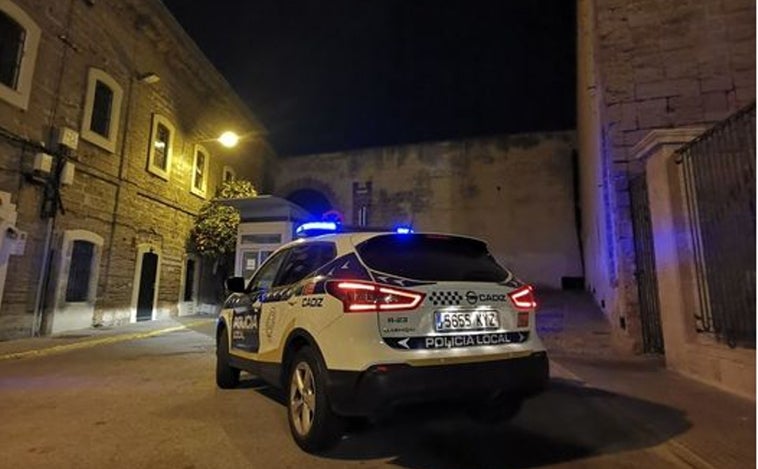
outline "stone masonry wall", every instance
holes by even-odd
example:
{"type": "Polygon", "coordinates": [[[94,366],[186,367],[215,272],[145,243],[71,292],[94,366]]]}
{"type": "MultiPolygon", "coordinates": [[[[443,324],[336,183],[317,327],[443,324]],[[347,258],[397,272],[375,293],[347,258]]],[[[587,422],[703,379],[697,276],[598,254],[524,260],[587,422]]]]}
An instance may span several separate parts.
{"type": "MultiPolygon", "coordinates": [[[[582,7],[578,16],[580,31],[590,32],[594,46],[584,46],[584,54],[578,56],[580,74],[589,72],[591,88],[578,90],[580,108],[589,106],[592,100],[599,100],[599,127],[593,128],[594,136],[580,136],[581,141],[600,140],[599,149],[603,152],[602,163],[608,167],[608,183],[612,189],[609,199],[612,221],[611,234],[615,247],[610,254],[617,269],[618,285],[608,285],[617,292],[617,299],[607,299],[615,327],[620,317],[627,317],[634,340],[639,341],[637,288],[634,277],[635,265],[628,181],[630,176],[642,171],[643,165],[631,160],[630,149],[653,129],[689,126],[708,126],[725,118],[755,99],[755,2],[750,0],[692,0],[672,2],[667,0],[595,0],[591,2],[592,14],[582,7]]],[[[588,258],[607,254],[596,244],[587,251],[587,265],[606,265],[588,258]]],[[[588,277],[604,277],[591,272],[588,277]]],[[[607,286],[598,285],[598,290],[606,290],[607,286]]],[[[588,191],[602,197],[589,186],[588,191]]]]}
{"type": "MultiPolygon", "coordinates": [[[[51,129],[62,125],[81,131],[88,71],[91,66],[105,70],[124,90],[116,148],[113,154],[81,138],[71,160],[76,166],[75,182],[60,191],[65,213],[57,216],[54,223],[53,261],[59,253],[61,232],[70,229],[86,229],[104,238],[100,268],[94,323],[118,323],[129,319],[134,283],[137,244],[146,242],[156,246],[162,254],[157,307],[159,315],[176,314],[186,252],[186,238],[198,208],[216,192],[225,165],[234,168],[237,177],[251,180],[260,190],[265,191],[266,169],[274,154],[262,138],[263,128],[158,0],[105,0],[91,3],[80,0],[10,0],[29,15],[42,30],[29,107],[24,111],[0,100],[0,128],[19,139],[51,146],[51,129]],[[146,171],[152,113],[166,116],[175,128],[173,155],[168,182],[146,171]],[[205,198],[190,193],[194,145],[200,143],[210,152],[209,181],[205,198]],[[228,129],[255,135],[231,151],[216,144],[212,139],[228,129]],[[138,77],[147,72],[158,74],[160,81],[151,84],[140,82],[138,77]]],[[[36,149],[0,138],[0,191],[9,192],[18,208],[17,226],[28,233],[25,254],[10,257],[9,272],[0,310],[0,338],[29,335],[42,262],[47,221],[40,218],[42,188],[26,179],[36,149]]],[[[52,275],[50,287],[58,280],[52,275]]]]}
{"type": "Polygon", "coordinates": [[[281,158],[278,166],[275,194],[284,197],[299,189],[315,189],[327,196],[334,207],[343,212],[349,224],[354,210],[352,196],[353,183],[373,183],[368,225],[383,226],[411,223],[417,231],[451,232],[476,236],[488,241],[495,257],[527,281],[540,285],[561,288],[561,278],[582,276],[575,220],[572,157],[574,142],[574,132],[555,132],[501,136],[462,141],[438,142],[392,147],[363,149],[349,152],[281,158]]]}

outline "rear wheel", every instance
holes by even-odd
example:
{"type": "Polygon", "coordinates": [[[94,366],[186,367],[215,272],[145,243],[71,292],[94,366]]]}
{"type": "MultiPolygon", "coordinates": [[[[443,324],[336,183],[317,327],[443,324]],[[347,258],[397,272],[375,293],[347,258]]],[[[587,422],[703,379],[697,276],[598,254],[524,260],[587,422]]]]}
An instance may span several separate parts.
{"type": "Polygon", "coordinates": [[[230,361],[228,333],[225,327],[219,335],[217,344],[216,379],[217,387],[224,389],[229,389],[234,388],[239,384],[240,370],[231,366],[230,361]]]}
{"type": "Polygon", "coordinates": [[[287,402],[289,426],[294,440],[302,449],[308,452],[315,452],[327,449],[336,444],[342,432],[342,419],[332,411],[326,389],[326,371],[312,350],[307,347],[300,350],[295,357],[289,369],[288,398],[287,402]]]}

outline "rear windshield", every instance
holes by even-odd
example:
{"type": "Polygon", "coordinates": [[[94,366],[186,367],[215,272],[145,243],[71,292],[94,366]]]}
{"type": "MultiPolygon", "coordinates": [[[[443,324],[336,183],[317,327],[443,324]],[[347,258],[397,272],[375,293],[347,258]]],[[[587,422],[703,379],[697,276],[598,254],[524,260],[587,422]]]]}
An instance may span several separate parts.
{"type": "Polygon", "coordinates": [[[485,243],[477,240],[453,236],[414,234],[393,234],[377,236],[359,244],[356,249],[366,265],[373,270],[412,279],[428,281],[468,281],[501,282],[508,279],[510,273],[500,267],[488,251],[485,243]]]}

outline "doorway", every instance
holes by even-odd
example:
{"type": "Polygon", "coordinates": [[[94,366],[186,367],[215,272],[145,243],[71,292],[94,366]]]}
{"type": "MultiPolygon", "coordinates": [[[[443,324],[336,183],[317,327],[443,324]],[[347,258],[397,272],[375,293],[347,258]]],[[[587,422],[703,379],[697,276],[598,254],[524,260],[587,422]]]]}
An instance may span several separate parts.
{"type": "Polygon", "coordinates": [[[141,271],[140,275],[138,299],[137,300],[137,321],[151,320],[153,316],[158,260],[158,255],[152,252],[147,252],[142,254],[141,271]]]}

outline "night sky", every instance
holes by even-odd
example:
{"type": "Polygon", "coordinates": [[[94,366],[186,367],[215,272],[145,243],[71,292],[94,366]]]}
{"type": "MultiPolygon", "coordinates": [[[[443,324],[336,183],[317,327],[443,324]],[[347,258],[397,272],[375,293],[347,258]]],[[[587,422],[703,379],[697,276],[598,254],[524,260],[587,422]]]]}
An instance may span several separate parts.
{"type": "Polygon", "coordinates": [[[575,1],[568,0],[162,0],[268,129],[270,142],[281,156],[529,131],[574,129],[575,125],[575,1]]]}

